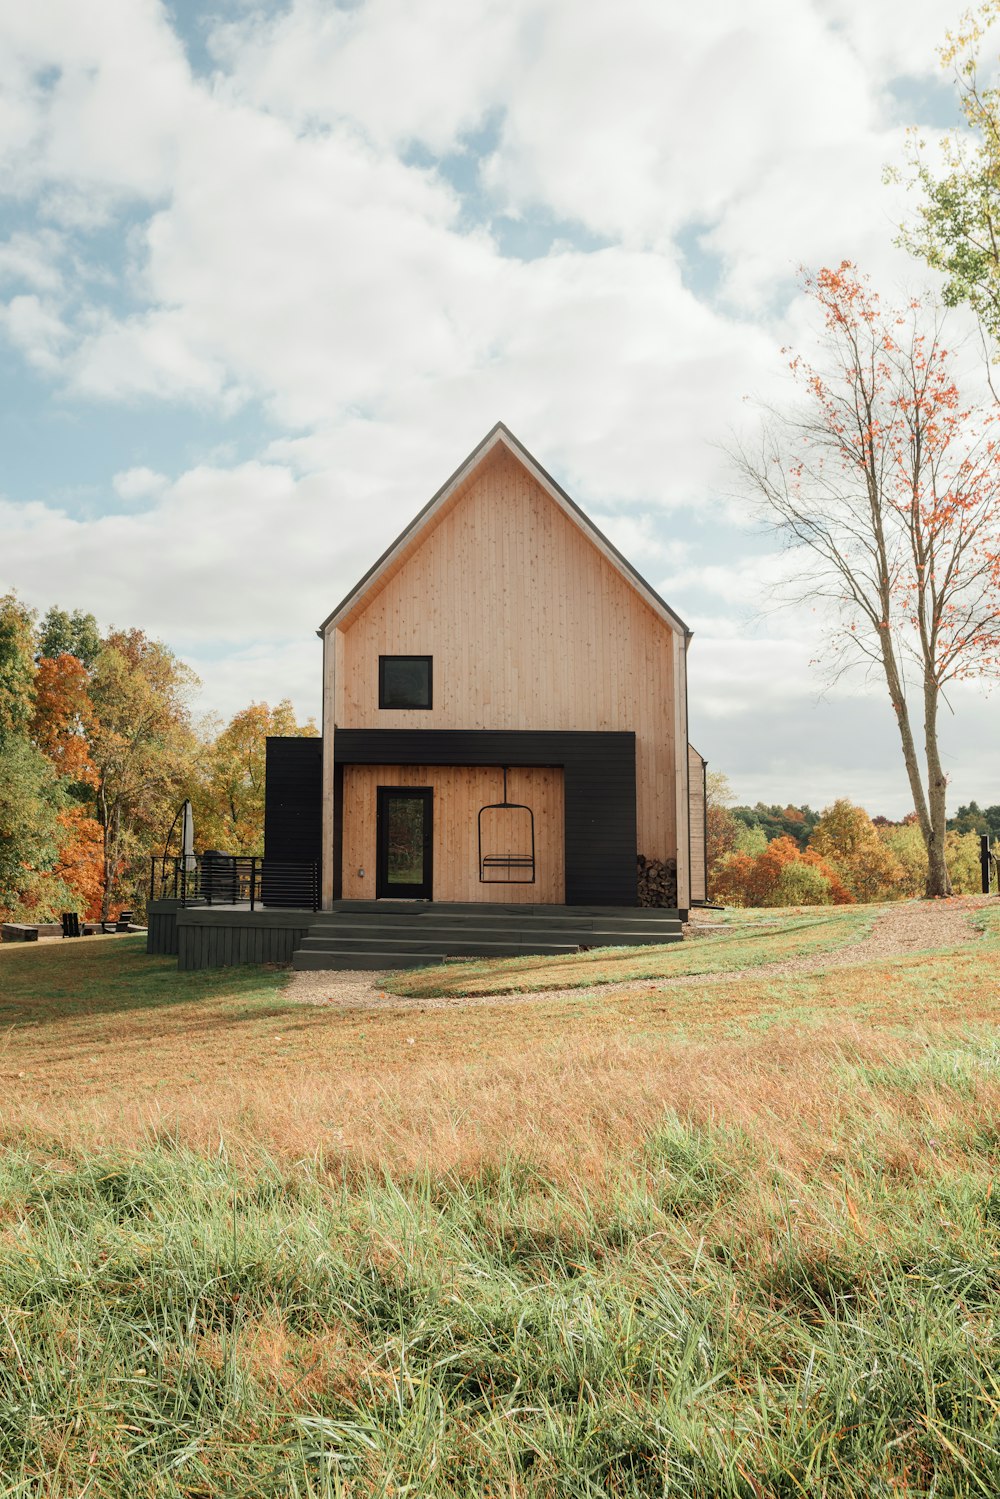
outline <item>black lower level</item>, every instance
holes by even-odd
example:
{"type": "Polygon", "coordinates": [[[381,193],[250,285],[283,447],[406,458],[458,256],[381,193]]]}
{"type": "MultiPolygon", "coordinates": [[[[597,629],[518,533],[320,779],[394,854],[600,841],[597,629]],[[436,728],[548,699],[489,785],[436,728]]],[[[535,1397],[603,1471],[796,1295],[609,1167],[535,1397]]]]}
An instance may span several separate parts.
{"type": "MultiPolygon", "coordinates": [[[[635,736],[632,732],[348,729],[337,729],[334,738],[335,772],[335,895],[340,896],[342,778],[344,764],[560,766],[564,773],[566,904],[637,905],[636,782],[635,736]]],[[[272,737],[268,740],[264,857],[273,859],[318,858],[321,839],[322,806],[321,741],[272,737]]]]}
{"type": "Polygon", "coordinates": [[[333,740],[338,775],[344,764],[379,764],[553,766],[564,768],[566,903],[571,904],[635,905],[637,900],[635,735],[623,732],[395,730],[337,730],[333,740]]]}

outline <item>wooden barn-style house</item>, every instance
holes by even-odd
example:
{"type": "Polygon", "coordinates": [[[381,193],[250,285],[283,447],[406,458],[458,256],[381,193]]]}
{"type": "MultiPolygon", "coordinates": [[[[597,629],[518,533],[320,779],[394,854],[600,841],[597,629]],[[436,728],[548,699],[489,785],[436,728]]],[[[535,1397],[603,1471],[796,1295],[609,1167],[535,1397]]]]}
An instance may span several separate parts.
{"type": "Polygon", "coordinates": [[[689,905],[705,898],[704,761],[687,743],[687,655],[692,632],[503,424],[497,424],[323,623],[322,737],[268,740],[264,857],[247,900],[186,900],[175,911],[181,966],[269,957],[308,967],[384,967],[430,962],[441,956],[565,950],[676,938],[689,905]],[[313,900],[280,871],[312,869],[313,900]]]}

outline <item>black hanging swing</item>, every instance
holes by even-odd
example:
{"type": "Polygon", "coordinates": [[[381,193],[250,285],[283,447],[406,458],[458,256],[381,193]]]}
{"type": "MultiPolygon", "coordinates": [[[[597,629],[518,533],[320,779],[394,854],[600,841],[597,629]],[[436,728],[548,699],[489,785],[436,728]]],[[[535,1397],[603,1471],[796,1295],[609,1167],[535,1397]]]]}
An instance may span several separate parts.
{"type": "Polygon", "coordinates": [[[503,767],[503,802],[483,806],[478,813],[479,869],[480,883],[535,883],[535,848],[533,811],[525,805],[509,802],[507,795],[507,768],[503,767]],[[499,851],[483,853],[484,814],[493,814],[488,821],[488,839],[499,851]]]}

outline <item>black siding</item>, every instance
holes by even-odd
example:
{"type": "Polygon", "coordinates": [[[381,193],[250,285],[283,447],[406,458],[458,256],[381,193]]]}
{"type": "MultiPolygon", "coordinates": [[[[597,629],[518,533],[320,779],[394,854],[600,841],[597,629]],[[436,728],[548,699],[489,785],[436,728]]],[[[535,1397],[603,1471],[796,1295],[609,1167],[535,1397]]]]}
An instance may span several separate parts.
{"type": "Polygon", "coordinates": [[[178,951],[178,943],[176,923],[177,912],[181,907],[179,901],[172,900],[150,901],[147,910],[147,954],[164,955],[176,955],[178,951]]]}
{"type": "Polygon", "coordinates": [[[338,729],[333,737],[336,766],[347,764],[562,766],[564,771],[566,904],[637,905],[635,735],[630,732],[489,731],[338,729]]]}
{"type": "Polygon", "coordinates": [[[177,939],[178,969],[182,971],[249,964],[290,964],[294,952],[308,931],[312,913],[300,910],[257,912],[195,908],[177,912],[177,939]]]}
{"type": "Polygon", "coordinates": [[[269,905],[301,905],[301,897],[283,900],[277,893],[267,889],[267,861],[320,864],[322,853],[322,740],[317,737],[286,737],[268,736],[266,746],[264,844],[265,874],[264,901],[269,905]]]}

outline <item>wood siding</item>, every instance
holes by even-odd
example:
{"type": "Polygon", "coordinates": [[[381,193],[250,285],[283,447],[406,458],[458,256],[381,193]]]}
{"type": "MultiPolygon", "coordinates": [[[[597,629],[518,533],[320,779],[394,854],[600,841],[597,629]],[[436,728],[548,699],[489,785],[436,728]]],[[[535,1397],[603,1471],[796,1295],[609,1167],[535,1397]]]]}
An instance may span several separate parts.
{"type": "Polygon", "coordinates": [[[687,764],[674,753],[684,705],[679,705],[674,632],[505,447],[498,447],[443,507],[432,528],[401,555],[339,630],[331,626],[327,649],[337,668],[328,674],[327,729],[349,729],[632,731],[636,737],[637,851],[651,858],[679,857],[686,885],[687,829],[683,827],[684,857],[678,847],[678,819],[686,820],[687,764]],[[378,655],[427,653],[434,657],[434,706],[432,710],[378,710],[378,655]]]}
{"type": "Polygon", "coordinates": [[[636,800],[636,741],[630,732],[586,732],[339,729],[336,749],[337,783],[341,790],[346,765],[501,766],[560,766],[564,769],[566,903],[573,905],[636,905],[637,897],[635,814],[636,800]]]}
{"type": "Polygon", "coordinates": [[[433,895],[434,901],[562,904],[565,899],[563,770],[552,767],[511,767],[508,776],[508,799],[531,807],[535,820],[536,883],[484,884],[479,881],[477,820],[480,807],[502,800],[502,773],[492,766],[348,765],[343,770],[343,895],[344,899],[373,899],[375,891],[376,825],[376,790],[378,786],[433,788],[433,895]]]}
{"type": "Polygon", "coordinates": [[[705,763],[700,754],[693,746],[688,746],[689,773],[690,858],[691,902],[707,900],[706,840],[706,796],[705,763]]]}

